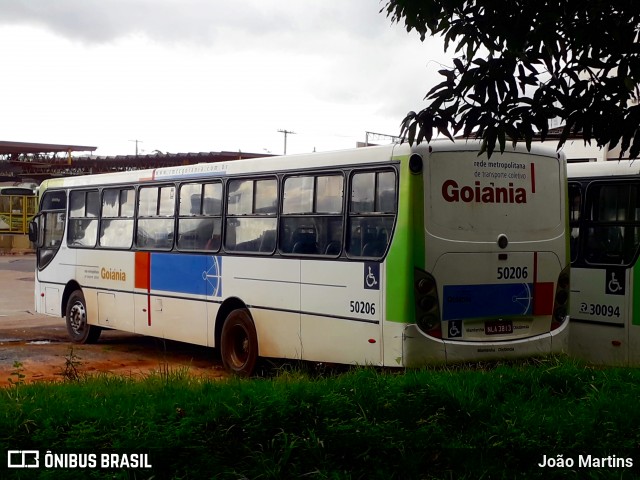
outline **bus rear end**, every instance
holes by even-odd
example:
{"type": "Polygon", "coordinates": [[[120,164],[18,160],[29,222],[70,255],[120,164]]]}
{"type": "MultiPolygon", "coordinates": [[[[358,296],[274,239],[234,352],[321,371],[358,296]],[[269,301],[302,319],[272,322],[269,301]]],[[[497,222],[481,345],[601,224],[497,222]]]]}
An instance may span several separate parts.
{"type": "Polygon", "coordinates": [[[424,229],[419,235],[424,244],[424,262],[414,268],[414,307],[416,323],[405,328],[403,356],[408,366],[440,361],[458,362],[536,356],[566,351],[568,331],[569,271],[566,215],[566,165],[563,157],[542,149],[529,152],[521,148],[500,154],[478,156],[476,143],[463,147],[453,144],[436,144],[426,152],[415,151],[422,159],[422,185],[424,189],[424,229]]]}

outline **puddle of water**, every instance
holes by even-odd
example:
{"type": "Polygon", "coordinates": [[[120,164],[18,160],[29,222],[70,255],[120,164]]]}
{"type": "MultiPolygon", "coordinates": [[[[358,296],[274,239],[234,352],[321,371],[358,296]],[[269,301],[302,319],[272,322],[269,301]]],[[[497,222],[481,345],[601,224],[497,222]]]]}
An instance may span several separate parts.
{"type": "Polygon", "coordinates": [[[38,345],[51,344],[52,342],[48,340],[39,340],[37,341],[33,341],[27,342],[27,344],[32,345],[38,345]]]}
{"type": "Polygon", "coordinates": [[[0,338],[0,344],[9,343],[18,342],[22,341],[22,339],[14,338],[0,338]]]}

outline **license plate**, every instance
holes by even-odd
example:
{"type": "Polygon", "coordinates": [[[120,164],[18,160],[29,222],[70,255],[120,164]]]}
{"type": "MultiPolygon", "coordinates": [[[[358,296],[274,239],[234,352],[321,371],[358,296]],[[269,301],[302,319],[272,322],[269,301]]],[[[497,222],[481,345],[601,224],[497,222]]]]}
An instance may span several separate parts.
{"type": "Polygon", "coordinates": [[[500,335],[509,334],[513,333],[513,326],[512,321],[489,321],[485,322],[485,335],[500,335]]]}

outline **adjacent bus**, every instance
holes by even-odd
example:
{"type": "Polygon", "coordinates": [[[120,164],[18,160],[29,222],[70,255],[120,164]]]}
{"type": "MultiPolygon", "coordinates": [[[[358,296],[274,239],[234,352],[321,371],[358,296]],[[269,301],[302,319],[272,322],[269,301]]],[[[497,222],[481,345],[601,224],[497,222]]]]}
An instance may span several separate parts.
{"type": "Polygon", "coordinates": [[[569,351],[573,356],[596,364],[626,366],[640,366],[640,266],[638,260],[640,241],[640,161],[611,161],[604,162],[568,164],[570,209],[572,282],[571,287],[571,333],[569,351]]]}
{"type": "Polygon", "coordinates": [[[406,144],[372,147],[344,151],[251,159],[48,180],[41,185],[40,211],[30,234],[37,245],[36,311],[66,318],[68,332],[74,342],[96,342],[102,328],[115,329],[218,348],[226,368],[241,375],[251,375],[260,357],[362,365],[417,367],[429,364],[543,355],[566,350],[568,328],[568,222],[566,216],[566,165],[563,157],[541,149],[514,149],[490,158],[479,154],[479,143],[434,142],[411,147],[406,144]]]}
{"type": "Polygon", "coordinates": [[[27,234],[29,224],[36,212],[37,204],[37,199],[34,190],[31,188],[20,186],[0,186],[0,234],[27,234]]]}

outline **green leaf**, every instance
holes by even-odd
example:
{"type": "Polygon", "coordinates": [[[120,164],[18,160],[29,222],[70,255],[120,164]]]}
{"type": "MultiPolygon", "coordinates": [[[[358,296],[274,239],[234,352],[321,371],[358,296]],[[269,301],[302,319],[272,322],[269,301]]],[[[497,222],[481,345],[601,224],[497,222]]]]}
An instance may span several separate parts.
{"type": "Polygon", "coordinates": [[[480,156],[485,153],[486,153],[487,149],[487,141],[488,140],[484,139],[483,140],[481,143],[480,152],[479,150],[478,156],[480,156]]]}
{"type": "Polygon", "coordinates": [[[499,128],[498,133],[498,140],[501,154],[502,153],[504,153],[506,145],[506,140],[505,131],[503,128],[499,128]]]}
{"type": "Polygon", "coordinates": [[[408,132],[408,140],[410,145],[413,145],[415,138],[416,129],[418,125],[418,123],[414,121],[409,127],[408,132]]]}
{"type": "Polygon", "coordinates": [[[529,130],[525,132],[525,145],[528,152],[529,150],[530,152],[532,143],[533,137],[533,133],[531,129],[529,129],[529,130]]]}
{"type": "Polygon", "coordinates": [[[637,158],[640,153],[640,130],[637,130],[634,138],[633,142],[629,151],[629,159],[633,159],[637,158]]]}
{"type": "MultiPolygon", "coordinates": [[[[634,114],[631,102],[640,82],[640,30],[640,9],[635,1],[592,2],[569,0],[556,4],[526,0],[511,2],[497,2],[486,0],[386,0],[383,10],[392,21],[400,23],[409,31],[444,37],[446,49],[451,47],[465,56],[453,55],[453,68],[439,71],[445,77],[427,95],[431,131],[461,132],[465,135],[478,135],[484,139],[486,133],[502,125],[498,142],[523,139],[530,149],[536,127],[542,139],[548,140],[548,120],[557,116],[566,122],[557,145],[562,147],[570,134],[580,136],[586,141],[596,140],[598,145],[619,146],[625,152],[631,147],[635,155],[638,147],[636,132],[640,123],[640,113],[634,114]]],[[[417,139],[427,138],[428,129],[421,120],[417,139]]],[[[407,123],[400,126],[404,134],[409,134],[407,123]]],[[[485,141],[484,151],[492,152],[485,141]]]]}

